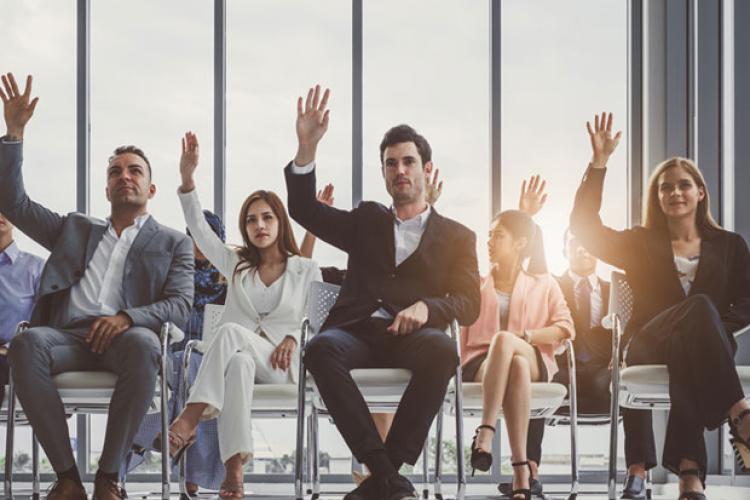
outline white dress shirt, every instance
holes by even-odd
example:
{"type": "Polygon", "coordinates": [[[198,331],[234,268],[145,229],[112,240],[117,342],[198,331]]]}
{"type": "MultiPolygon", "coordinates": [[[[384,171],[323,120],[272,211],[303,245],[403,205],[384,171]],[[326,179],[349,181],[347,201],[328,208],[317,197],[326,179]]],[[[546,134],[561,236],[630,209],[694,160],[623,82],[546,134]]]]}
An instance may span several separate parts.
{"type": "Polygon", "coordinates": [[[81,280],[71,287],[70,300],[69,323],[83,318],[113,315],[126,307],[124,300],[122,287],[125,262],[130,249],[144,223],[148,220],[150,214],[145,214],[136,218],[133,224],[124,229],[118,238],[116,231],[110,222],[92,257],[81,280]]]}
{"type": "Polygon", "coordinates": [[[579,275],[568,269],[568,274],[574,283],[574,290],[576,290],[580,280],[587,279],[591,285],[590,308],[591,313],[590,322],[590,327],[592,328],[600,325],[603,316],[602,312],[603,308],[602,300],[601,289],[597,275],[593,273],[585,277],[579,275]]]}
{"type": "Polygon", "coordinates": [[[677,270],[679,279],[685,294],[688,295],[696,276],[697,270],[700,260],[700,255],[689,257],[684,257],[675,255],[674,258],[675,266],[677,270]]]}
{"type": "MultiPolygon", "coordinates": [[[[397,217],[395,208],[391,207],[394,218],[395,266],[397,267],[416,251],[426,227],[431,211],[429,204],[427,209],[411,219],[406,220],[402,220],[397,217]]],[[[292,162],[292,173],[299,175],[308,174],[314,170],[315,166],[314,161],[304,166],[299,166],[292,162]]],[[[382,308],[373,313],[373,317],[379,317],[390,319],[394,317],[384,309],[382,308]]]]}

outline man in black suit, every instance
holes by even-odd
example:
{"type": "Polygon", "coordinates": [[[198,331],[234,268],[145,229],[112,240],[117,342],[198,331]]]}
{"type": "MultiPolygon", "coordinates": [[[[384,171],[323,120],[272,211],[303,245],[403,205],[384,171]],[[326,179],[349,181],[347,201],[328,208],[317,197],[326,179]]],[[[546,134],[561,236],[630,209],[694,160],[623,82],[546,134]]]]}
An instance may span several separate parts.
{"type": "Polygon", "coordinates": [[[348,500],[397,500],[418,498],[411,483],[397,472],[404,462],[414,464],[420,454],[434,416],[441,407],[446,388],[459,363],[455,343],[443,332],[454,318],[466,326],[477,319],[480,301],[479,282],[474,233],[456,222],[441,216],[425,200],[425,177],[432,171],[431,150],[426,140],[405,124],[388,130],[380,146],[381,167],[387,190],[393,200],[390,208],[374,202],[364,202],[350,212],[322,204],[316,199],[315,156],[317,145],[328,128],[328,90],[321,96],[320,88],[310,89],[305,102],[299,97],[296,127],[299,143],[296,158],[285,168],[290,216],[309,231],[348,254],[347,273],[338,298],[320,332],[307,345],[304,356],[305,367],[312,373],[328,410],[354,456],[367,465],[372,475],[344,498],[348,500]],[[385,443],[380,438],[364,400],[349,372],[353,368],[407,368],[413,373],[385,443]]]}
{"type": "MultiPolygon", "coordinates": [[[[574,344],[576,359],[576,378],[579,412],[590,414],[605,414],[609,412],[609,388],[611,377],[609,366],[611,355],[611,332],[601,326],[601,320],[608,312],[610,284],[596,275],[597,259],[588,252],[569,229],[565,233],[564,253],[569,263],[569,269],[557,278],[573,317],[576,333],[574,344]]],[[[529,424],[527,454],[533,470],[531,485],[532,493],[539,496],[543,494],[537,471],[542,455],[541,447],[545,425],[544,419],[532,419],[529,424]]],[[[567,385],[569,378],[566,359],[561,359],[558,363],[561,370],[554,376],[554,381],[567,385]]],[[[502,483],[499,490],[506,495],[510,492],[510,484],[502,483]]]]}

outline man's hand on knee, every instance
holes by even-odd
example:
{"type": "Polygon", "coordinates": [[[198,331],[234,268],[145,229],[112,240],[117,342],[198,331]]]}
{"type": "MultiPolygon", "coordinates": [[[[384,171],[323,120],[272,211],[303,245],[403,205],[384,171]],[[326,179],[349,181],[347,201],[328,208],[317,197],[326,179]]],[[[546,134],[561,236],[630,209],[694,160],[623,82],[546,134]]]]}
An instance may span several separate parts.
{"type": "Polygon", "coordinates": [[[429,315],[429,311],[427,306],[423,301],[419,301],[411,306],[399,312],[394,319],[393,323],[386,330],[395,335],[406,335],[414,332],[419,329],[427,322],[429,315]]]}
{"type": "Polygon", "coordinates": [[[121,312],[113,316],[104,316],[97,319],[93,322],[85,339],[94,353],[101,354],[109,347],[113,339],[120,335],[132,326],[132,319],[126,314],[121,312]]]}

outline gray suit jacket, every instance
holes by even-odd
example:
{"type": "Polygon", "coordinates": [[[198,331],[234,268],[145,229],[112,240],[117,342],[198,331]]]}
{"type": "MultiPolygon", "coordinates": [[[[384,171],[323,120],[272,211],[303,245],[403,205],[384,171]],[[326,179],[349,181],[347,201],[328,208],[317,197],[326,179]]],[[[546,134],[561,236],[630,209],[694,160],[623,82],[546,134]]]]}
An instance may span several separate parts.
{"type": "MultiPolygon", "coordinates": [[[[51,252],[42,274],[38,300],[31,317],[32,326],[47,325],[60,328],[69,302],[70,288],[81,279],[96,248],[103,236],[107,226],[105,221],[76,212],[62,216],[31,200],[25,192],[21,170],[22,160],[22,144],[5,144],[0,137],[0,211],[19,229],[51,252]]],[[[126,307],[123,311],[133,320],[133,326],[145,327],[158,332],[163,322],[170,321],[183,328],[188,320],[194,292],[194,259],[191,240],[185,235],[159,224],[151,216],[139,232],[128,254],[124,268],[123,291],[126,307]]]]}

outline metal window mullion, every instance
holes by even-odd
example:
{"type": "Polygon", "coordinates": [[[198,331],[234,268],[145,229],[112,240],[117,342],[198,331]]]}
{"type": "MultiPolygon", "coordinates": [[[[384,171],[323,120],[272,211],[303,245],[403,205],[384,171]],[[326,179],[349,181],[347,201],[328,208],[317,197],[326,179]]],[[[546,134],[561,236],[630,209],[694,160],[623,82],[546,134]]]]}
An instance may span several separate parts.
{"type": "Polygon", "coordinates": [[[214,211],[223,220],[225,215],[226,201],[225,191],[226,181],[226,0],[214,0],[214,142],[214,211]]]}
{"type": "Polygon", "coordinates": [[[363,199],[363,4],[362,0],[352,0],[352,168],[352,208],[356,207],[363,199]]]}
{"type": "Polygon", "coordinates": [[[76,6],[76,99],[75,103],[76,107],[76,211],[83,213],[88,213],[90,209],[89,182],[90,147],[90,0],[78,0],[76,6]]]}
{"type": "Polygon", "coordinates": [[[644,34],[643,23],[643,0],[629,0],[627,7],[628,36],[627,49],[627,124],[630,131],[627,135],[627,162],[628,176],[627,197],[628,201],[627,212],[627,223],[629,227],[641,223],[640,214],[643,189],[644,143],[644,63],[643,38],[644,34]]]}
{"type": "Polygon", "coordinates": [[[502,185],[501,150],[501,2],[496,0],[489,0],[490,16],[490,96],[491,106],[490,115],[491,171],[490,176],[491,218],[501,210],[502,185]]]}

